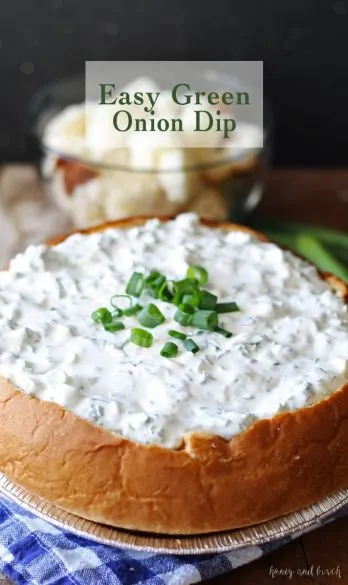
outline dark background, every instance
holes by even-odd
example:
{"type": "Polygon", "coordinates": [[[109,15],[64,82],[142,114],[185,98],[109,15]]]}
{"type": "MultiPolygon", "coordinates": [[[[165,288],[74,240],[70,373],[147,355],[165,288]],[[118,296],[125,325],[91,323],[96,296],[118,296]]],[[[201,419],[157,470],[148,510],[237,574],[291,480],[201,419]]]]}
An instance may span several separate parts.
{"type": "Polygon", "coordinates": [[[0,160],[30,160],[34,154],[25,136],[27,102],[35,90],[45,83],[73,73],[83,72],[85,60],[149,59],[264,60],[265,90],[272,104],[275,120],[275,165],[347,165],[348,154],[348,0],[225,0],[212,2],[191,0],[19,0],[1,0],[0,15],[0,160]]]}

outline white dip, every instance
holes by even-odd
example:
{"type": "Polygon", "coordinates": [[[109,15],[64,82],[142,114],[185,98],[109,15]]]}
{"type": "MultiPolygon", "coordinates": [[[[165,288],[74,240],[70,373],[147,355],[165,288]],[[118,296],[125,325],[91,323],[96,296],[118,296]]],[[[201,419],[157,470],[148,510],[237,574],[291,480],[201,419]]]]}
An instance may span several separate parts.
{"type": "MultiPolygon", "coordinates": [[[[143,226],[124,230],[113,229],[87,236],[75,235],[56,247],[32,246],[12,261],[9,271],[0,272],[0,374],[24,391],[46,401],[53,401],[100,426],[142,443],[157,443],[167,447],[177,447],[187,431],[201,431],[229,438],[241,431],[255,418],[271,417],[282,409],[294,409],[318,400],[347,381],[348,331],[346,306],[318,276],[315,269],[290,253],[238,231],[229,233],[200,226],[195,215],[185,214],[166,224],[153,219],[143,226]],[[176,306],[152,299],[166,317],[166,322],[153,330],[154,344],[148,349],[125,342],[129,337],[131,327],[140,327],[136,317],[125,318],[126,330],[110,334],[91,320],[91,313],[100,306],[109,306],[111,295],[122,294],[133,271],[159,270],[172,279],[183,279],[190,264],[201,264],[209,273],[208,289],[218,295],[220,301],[237,301],[241,312],[220,315],[221,324],[235,335],[228,339],[219,334],[181,327],[173,319],[176,306]],[[201,350],[194,355],[185,350],[181,342],[168,337],[169,328],[191,333],[201,350]],[[179,344],[178,356],[170,360],[160,356],[161,347],[170,340],[179,344]]],[[[143,294],[139,302],[151,301],[143,294]]]]}

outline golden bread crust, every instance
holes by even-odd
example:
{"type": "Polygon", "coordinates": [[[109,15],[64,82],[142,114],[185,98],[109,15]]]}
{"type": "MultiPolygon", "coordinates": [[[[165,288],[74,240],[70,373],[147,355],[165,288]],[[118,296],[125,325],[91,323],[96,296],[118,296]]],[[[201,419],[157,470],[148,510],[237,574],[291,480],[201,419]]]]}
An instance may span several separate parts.
{"type": "MultiPolygon", "coordinates": [[[[186,434],[179,449],[169,449],[154,445],[143,445],[117,435],[80,418],[57,404],[38,400],[13,387],[8,381],[0,378],[0,470],[11,479],[30,491],[66,510],[92,520],[128,529],[171,534],[189,534],[213,532],[255,524],[302,508],[339,489],[348,485],[348,383],[326,398],[312,405],[290,412],[281,413],[271,419],[258,421],[228,442],[218,437],[195,433],[186,434]]],[[[108,224],[84,232],[104,230],[108,227],[127,227],[143,223],[147,218],[142,217],[108,224]]],[[[341,297],[347,299],[347,286],[335,276],[323,276],[341,297]]],[[[239,227],[232,224],[203,221],[207,225],[230,230],[239,227]]],[[[264,236],[246,228],[242,228],[265,241],[264,236]]],[[[64,240],[65,236],[52,241],[52,245],[64,240]]]]}

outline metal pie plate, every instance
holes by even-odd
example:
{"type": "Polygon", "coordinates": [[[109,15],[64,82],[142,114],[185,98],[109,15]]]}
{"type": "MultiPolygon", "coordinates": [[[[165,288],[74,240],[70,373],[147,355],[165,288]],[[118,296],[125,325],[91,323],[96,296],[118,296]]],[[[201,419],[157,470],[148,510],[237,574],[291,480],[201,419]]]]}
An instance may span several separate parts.
{"type": "Polygon", "coordinates": [[[107,545],[141,551],[174,554],[205,554],[236,550],[243,547],[258,545],[313,528],[327,519],[333,514],[348,504],[348,488],[338,492],[305,509],[253,526],[212,534],[189,536],[173,536],[157,535],[118,529],[84,519],[61,509],[47,502],[10,481],[4,475],[0,473],[0,493],[9,499],[14,501],[28,511],[60,528],[94,541],[107,545]]]}

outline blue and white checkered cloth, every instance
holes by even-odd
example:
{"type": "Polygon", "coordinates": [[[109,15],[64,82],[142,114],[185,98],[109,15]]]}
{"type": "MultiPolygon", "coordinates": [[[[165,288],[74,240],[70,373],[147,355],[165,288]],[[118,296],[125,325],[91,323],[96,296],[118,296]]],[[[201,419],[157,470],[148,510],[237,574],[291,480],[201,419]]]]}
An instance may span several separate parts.
{"type": "MultiPolygon", "coordinates": [[[[289,542],[301,533],[280,540],[258,546],[251,546],[233,552],[210,555],[172,555],[133,551],[99,544],[60,529],[26,511],[13,502],[0,497],[0,571],[17,584],[22,585],[181,585],[187,585],[215,577],[254,560],[289,542]]],[[[348,514],[348,508],[329,518],[333,519],[339,515],[348,514]]]]}

